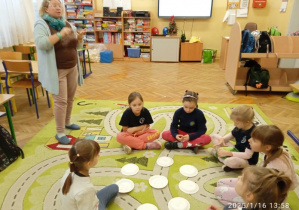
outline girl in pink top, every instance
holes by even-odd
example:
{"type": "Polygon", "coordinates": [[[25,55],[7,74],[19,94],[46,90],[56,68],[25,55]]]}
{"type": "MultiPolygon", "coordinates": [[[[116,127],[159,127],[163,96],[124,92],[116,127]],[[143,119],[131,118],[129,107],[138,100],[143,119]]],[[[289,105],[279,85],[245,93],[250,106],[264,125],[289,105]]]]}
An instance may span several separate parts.
{"type": "MultiPolygon", "coordinates": [[[[284,151],[282,147],[284,139],[284,136],[281,130],[277,126],[273,125],[262,125],[255,128],[252,132],[249,141],[252,150],[256,152],[261,152],[265,154],[264,160],[261,164],[262,167],[271,168],[275,169],[278,171],[283,172],[292,180],[292,184],[290,190],[295,189],[298,184],[297,178],[292,161],[288,153],[284,151]]],[[[215,194],[218,200],[225,205],[229,203],[242,203],[243,201],[241,197],[237,194],[234,188],[237,182],[237,178],[228,178],[219,180],[215,189],[215,194]]]]}
{"type": "MultiPolygon", "coordinates": [[[[235,191],[244,199],[244,203],[240,205],[233,203],[226,205],[223,209],[224,210],[232,209],[237,210],[268,210],[289,208],[289,204],[282,203],[285,199],[287,197],[287,193],[291,185],[292,180],[282,172],[278,172],[277,170],[255,166],[251,166],[244,169],[242,175],[237,178],[237,182],[235,187],[235,191]]],[[[218,210],[222,209],[216,206],[212,205],[206,210],[218,210]]]]}

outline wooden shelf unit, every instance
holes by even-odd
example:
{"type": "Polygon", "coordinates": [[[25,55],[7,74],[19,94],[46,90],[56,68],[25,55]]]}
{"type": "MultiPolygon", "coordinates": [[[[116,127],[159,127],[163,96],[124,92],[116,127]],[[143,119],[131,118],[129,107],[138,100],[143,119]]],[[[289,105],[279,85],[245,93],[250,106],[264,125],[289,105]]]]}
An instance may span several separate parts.
{"type": "MultiPolygon", "coordinates": [[[[151,42],[150,44],[151,36],[151,15],[148,11],[150,17],[135,17],[129,16],[131,17],[124,16],[126,15],[130,15],[130,11],[128,14],[128,11],[123,11],[122,14],[123,27],[122,30],[124,57],[128,57],[128,53],[127,48],[128,48],[132,45],[138,46],[140,47],[142,60],[144,60],[149,61],[150,57],[150,52],[151,42]],[[148,55],[144,58],[143,55],[148,55]]],[[[135,59],[137,58],[132,58],[135,59]]]]}
{"type": "Polygon", "coordinates": [[[99,16],[100,12],[96,11],[94,11],[94,22],[95,38],[95,42],[104,44],[107,49],[113,51],[113,59],[116,60],[123,60],[123,55],[122,36],[123,38],[122,32],[122,28],[123,22],[122,17],[109,17],[99,16]]]}
{"type": "MultiPolygon", "coordinates": [[[[270,76],[269,84],[271,87],[271,91],[284,92],[290,92],[291,90],[290,84],[294,83],[295,81],[299,80],[299,68],[279,68],[278,66],[280,59],[285,58],[290,58],[299,59],[299,37],[289,36],[271,36],[272,43],[273,53],[241,53],[241,58],[247,58],[256,60],[260,64],[262,68],[269,70],[270,76]]],[[[248,69],[247,67],[242,67],[240,60],[241,36],[241,31],[240,24],[237,22],[233,25],[230,36],[230,39],[228,47],[227,55],[227,59],[225,71],[225,78],[227,82],[232,89],[234,94],[239,90],[245,91],[245,87],[246,77],[248,69]]],[[[266,89],[258,89],[251,87],[247,86],[247,91],[270,91],[270,88],[266,89]]]]}
{"type": "Polygon", "coordinates": [[[78,3],[77,4],[75,0],[64,0],[65,6],[65,10],[66,18],[69,22],[73,24],[79,29],[87,28],[86,39],[87,42],[91,43],[95,42],[94,20],[93,13],[93,9],[96,8],[96,1],[94,0],[90,0],[91,4],[84,4],[78,3]],[[91,6],[91,10],[86,10],[87,6],[89,9],[91,6]]]}

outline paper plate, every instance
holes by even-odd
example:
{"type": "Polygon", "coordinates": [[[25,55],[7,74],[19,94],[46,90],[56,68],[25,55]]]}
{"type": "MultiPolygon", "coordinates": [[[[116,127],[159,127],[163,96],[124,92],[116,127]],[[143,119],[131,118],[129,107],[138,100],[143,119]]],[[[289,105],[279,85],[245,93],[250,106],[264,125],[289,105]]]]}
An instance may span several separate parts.
{"type": "Polygon", "coordinates": [[[174,162],[172,158],[168,157],[161,157],[157,159],[157,163],[159,166],[166,167],[171,166],[174,162]]]}
{"type": "Polygon", "coordinates": [[[168,180],[165,176],[159,175],[155,175],[151,177],[150,176],[149,183],[153,188],[159,188],[157,189],[163,188],[168,184],[168,180]]]}
{"type": "Polygon", "coordinates": [[[119,189],[119,193],[127,193],[133,190],[134,188],[134,182],[128,179],[122,179],[116,182],[117,186],[118,184],[119,189]]]}
{"type": "Polygon", "coordinates": [[[139,167],[135,164],[130,163],[125,165],[121,168],[121,173],[124,175],[134,175],[138,173],[139,169],[139,167]]]}
{"type": "Polygon", "coordinates": [[[141,205],[136,209],[139,210],[158,210],[158,209],[155,205],[148,203],[146,203],[141,205]]]}
{"type": "Polygon", "coordinates": [[[189,210],[190,208],[190,203],[185,198],[179,197],[174,197],[176,198],[172,198],[168,203],[168,209],[171,210],[189,210]]]}
{"type": "Polygon", "coordinates": [[[199,186],[194,182],[190,180],[184,180],[180,182],[179,185],[180,190],[184,192],[185,193],[189,194],[193,194],[197,192],[199,190],[199,186]]]}
{"type": "Polygon", "coordinates": [[[183,175],[187,177],[193,177],[197,175],[198,173],[198,171],[194,166],[190,165],[184,165],[180,167],[180,173],[183,175]]]}

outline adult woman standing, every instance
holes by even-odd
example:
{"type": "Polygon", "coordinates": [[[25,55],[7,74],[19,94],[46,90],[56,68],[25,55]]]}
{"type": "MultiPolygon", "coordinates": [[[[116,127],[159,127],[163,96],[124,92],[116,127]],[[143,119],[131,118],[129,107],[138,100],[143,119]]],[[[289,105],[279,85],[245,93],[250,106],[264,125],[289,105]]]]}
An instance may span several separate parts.
{"type": "Polygon", "coordinates": [[[80,68],[76,47],[82,47],[82,41],[83,35],[87,32],[83,31],[78,33],[75,27],[69,24],[63,17],[63,7],[59,0],[43,0],[39,13],[40,17],[35,24],[34,29],[34,35],[38,58],[39,80],[44,88],[48,91],[53,94],[54,104],[54,115],[56,123],[56,127],[57,133],[55,137],[60,143],[67,144],[70,142],[65,133],[65,128],[76,130],[80,129],[80,126],[70,123],[71,115],[77,84],[82,85],[83,81],[82,72],[80,68]]]}

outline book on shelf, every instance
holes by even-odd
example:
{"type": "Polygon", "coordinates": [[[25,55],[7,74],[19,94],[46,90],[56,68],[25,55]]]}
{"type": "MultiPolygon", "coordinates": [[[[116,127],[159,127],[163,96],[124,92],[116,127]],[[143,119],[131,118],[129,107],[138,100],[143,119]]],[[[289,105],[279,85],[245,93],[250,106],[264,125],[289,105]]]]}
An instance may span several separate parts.
{"type": "Polygon", "coordinates": [[[103,35],[103,37],[100,37],[99,38],[100,41],[101,39],[102,38],[104,44],[121,44],[121,33],[114,33],[108,32],[104,32],[103,35]]]}

